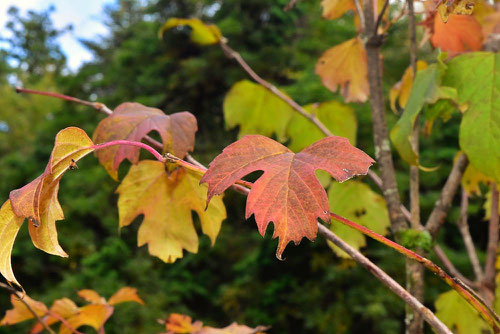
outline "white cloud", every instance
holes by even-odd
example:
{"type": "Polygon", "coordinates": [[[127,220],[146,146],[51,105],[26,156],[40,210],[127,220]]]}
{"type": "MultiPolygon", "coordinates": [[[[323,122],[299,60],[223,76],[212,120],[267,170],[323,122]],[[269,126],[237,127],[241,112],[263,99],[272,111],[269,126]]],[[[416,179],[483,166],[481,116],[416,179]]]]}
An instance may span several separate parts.
{"type": "Polygon", "coordinates": [[[9,7],[14,6],[18,7],[23,14],[30,9],[39,11],[47,8],[51,5],[55,6],[56,10],[52,15],[52,19],[56,28],[63,28],[69,24],[73,24],[73,31],[66,34],[59,39],[62,48],[68,59],[68,65],[72,70],[76,70],[83,62],[91,59],[92,55],[78,42],[78,38],[85,38],[89,39],[93,38],[97,35],[106,33],[107,29],[103,24],[103,15],[102,11],[105,4],[109,4],[115,2],[112,0],[23,0],[0,0],[0,34],[4,34],[6,30],[4,27],[8,19],[7,11],[9,7]]]}

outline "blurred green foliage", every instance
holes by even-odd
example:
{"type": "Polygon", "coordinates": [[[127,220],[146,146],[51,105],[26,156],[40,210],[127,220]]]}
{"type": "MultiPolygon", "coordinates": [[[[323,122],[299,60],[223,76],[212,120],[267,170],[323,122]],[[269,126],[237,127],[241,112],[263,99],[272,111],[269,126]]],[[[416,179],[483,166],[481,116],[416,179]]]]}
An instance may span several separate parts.
{"type": "MultiPolygon", "coordinates": [[[[51,39],[39,40],[43,45],[23,43],[22,36],[29,34],[59,36],[51,24],[49,12],[12,16],[17,28],[14,41],[23,52],[12,53],[11,49],[3,50],[0,62],[0,200],[6,200],[9,192],[29,182],[44,170],[57,131],[67,126],[78,126],[91,134],[103,116],[88,108],[46,98],[15,94],[8,81],[106,103],[111,108],[126,100],[164,109],[167,113],[188,110],[198,117],[199,129],[194,156],[205,164],[236,138],[236,131],[226,131],[223,123],[222,102],[231,85],[247,77],[245,73],[216,46],[200,47],[188,41],[189,30],[175,30],[158,39],[157,30],[170,17],[196,17],[218,25],[234,49],[239,51],[257,73],[281,87],[301,104],[343,99],[322,86],[314,71],[316,60],[324,50],[355,35],[352,13],[336,21],[322,20],[319,1],[300,1],[291,12],[282,11],[288,0],[171,0],[143,1],[121,0],[106,8],[108,34],[97,39],[81,41],[94,55],[94,60],[85,64],[74,74],[47,65],[20,70],[19,66],[34,54],[41,59],[52,59],[59,46],[51,39]]],[[[336,257],[322,239],[287,248],[285,262],[275,258],[276,240],[260,238],[253,220],[244,220],[244,197],[229,190],[225,199],[229,213],[215,246],[211,247],[207,237],[202,237],[199,254],[188,254],[175,264],[166,264],[148,255],[146,247],[136,248],[138,223],[118,233],[116,185],[92,156],[79,163],[79,170],[68,172],[61,182],[60,199],[67,219],[58,223],[60,243],[71,257],[64,259],[44,254],[33,247],[24,227],[14,246],[13,260],[14,272],[32,297],[48,303],[65,296],[78,300],[76,290],[90,288],[107,297],[124,285],[135,286],[146,303],[145,308],[133,304],[120,306],[106,328],[107,333],[156,333],[162,330],[155,320],[173,312],[186,313],[211,325],[225,326],[234,320],[249,325],[271,325],[273,333],[367,333],[402,333],[404,304],[367,272],[350,261],[336,257]]],[[[432,135],[422,140],[421,164],[427,166],[441,165],[439,170],[421,175],[423,218],[429,214],[457,151],[458,116],[454,116],[445,127],[437,120],[432,135]]],[[[384,88],[388,91],[400,78],[408,63],[407,23],[403,20],[392,28],[383,50],[385,67],[384,88]]],[[[404,280],[404,259],[399,255],[368,239],[366,254],[400,282],[404,280]]],[[[457,229],[450,224],[440,234],[443,247],[457,267],[467,274],[471,272],[457,229]]],[[[369,105],[352,105],[358,118],[358,146],[373,156],[369,105]]],[[[479,222],[470,227],[481,251],[485,245],[485,225],[476,218],[482,214],[480,201],[471,201],[472,218],[479,222]]],[[[435,278],[427,275],[426,303],[431,307],[438,293],[448,289],[435,278]]],[[[406,197],[408,180],[406,163],[396,159],[402,198],[406,197]]],[[[11,307],[7,293],[1,293],[0,313],[11,307]]],[[[0,328],[0,333],[23,332],[23,325],[14,328],[0,328]]],[[[433,53],[424,49],[420,57],[432,61],[433,53]]],[[[459,216],[456,209],[448,216],[451,223],[459,216]]],[[[391,128],[398,116],[387,113],[391,128]]],[[[122,166],[119,173],[122,178],[128,166],[122,166]]]]}

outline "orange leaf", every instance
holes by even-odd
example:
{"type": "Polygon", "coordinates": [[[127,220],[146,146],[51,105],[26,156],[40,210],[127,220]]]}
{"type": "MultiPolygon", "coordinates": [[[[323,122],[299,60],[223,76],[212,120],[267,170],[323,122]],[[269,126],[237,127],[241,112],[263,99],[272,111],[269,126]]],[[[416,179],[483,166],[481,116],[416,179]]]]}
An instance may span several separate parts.
{"type": "Polygon", "coordinates": [[[178,314],[173,312],[166,321],[166,328],[169,334],[195,333],[201,330],[203,325],[201,321],[192,322],[192,318],[186,315],[178,314]]]}
{"type": "Polygon", "coordinates": [[[340,85],[340,91],[346,102],[366,102],[369,92],[369,88],[367,78],[367,66],[366,53],[362,41],[358,38],[353,38],[326,51],[321,57],[317,63],[314,72],[320,76],[324,85],[333,92],[336,92],[340,85]]]}
{"type": "MultiPolygon", "coordinates": [[[[67,298],[63,298],[55,301],[54,302],[50,309],[50,313],[59,316],[56,317],[49,315],[43,319],[45,324],[49,325],[49,326],[60,321],[60,318],[66,319],[77,314],[79,310],[78,306],[71,300],[67,298]]],[[[43,331],[44,327],[38,322],[33,325],[30,334],[37,334],[43,331]]]]}
{"type": "Polygon", "coordinates": [[[183,249],[194,253],[198,252],[198,236],[192,220],[192,211],[196,212],[200,219],[202,231],[214,242],[219,232],[222,221],[226,218],[226,211],[221,198],[217,198],[206,210],[206,197],[207,189],[206,185],[199,186],[200,176],[182,169],[178,169],[168,174],[163,163],[151,160],[143,160],[137,165],[131,167],[128,173],[117,190],[119,197],[118,201],[120,228],[131,224],[137,216],[143,214],[144,218],[138,232],[138,246],[148,244],[149,252],[166,262],[172,262],[183,256],[183,249]]]}
{"type": "MultiPolygon", "coordinates": [[[[138,103],[123,103],[116,108],[114,112],[99,123],[94,133],[93,138],[96,143],[100,143],[117,140],[122,140],[141,141],[152,131],[158,132],[162,140],[164,152],[169,152],[180,158],[184,158],[188,151],[192,151],[194,147],[194,139],[197,128],[196,118],[190,112],[182,112],[169,115],[164,114],[161,110],[144,106],[138,103]]],[[[139,161],[140,147],[122,145],[120,146],[114,146],[100,150],[95,153],[100,162],[114,179],[118,181],[118,175],[117,171],[119,166],[125,158],[135,164],[139,161]]]]}
{"type": "Polygon", "coordinates": [[[7,281],[20,285],[16,279],[13,272],[11,262],[11,255],[14,241],[25,218],[15,216],[9,199],[7,200],[0,209],[0,273],[4,276],[7,281]]]}
{"type": "Polygon", "coordinates": [[[200,181],[208,183],[208,201],[215,195],[221,193],[239,179],[252,172],[260,170],[265,172],[254,184],[247,199],[246,218],[254,215],[260,232],[263,236],[270,221],[274,222],[274,231],[273,238],[279,237],[279,243],[276,255],[279,259],[287,245],[291,240],[298,244],[304,236],[313,241],[317,233],[317,217],[329,222],[329,205],[326,193],[314,173],[318,169],[326,170],[340,183],[356,175],[366,174],[374,160],[362,151],[350,145],[347,138],[333,136],[322,139],[307,147],[296,155],[286,147],[271,139],[258,135],[249,135],[226,147],[223,152],[212,161],[208,170],[200,181]]]}
{"type": "MultiPolygon", "coordinates": [[[[98,332],[113,313],[114,310],[112,306],[101,304],[91,304],[81,307],[79,313],[67,319],[67,323],[74,329],[77,329],[82,326],[85,325],[93,327],[98,332]]],[[[66,326],[62,325],[60,328],[59,334],[70,334],[72,333],[71,329],[66,326]]]]}
{"type": "Polygon", "coordinates": [[[261,334],[265,332],[268,328],[264,326],[259,326],[256,328],[252,328],[245,325],[240,325],[236,323],[232,323],[232,324],[226,327],[220,329],[218,328],[214,328],[206,326],[202,328],[202,330],[192,333],[199,334],[261,334]]]}
{"type": "Polygon", "coordinates": [[[89,289],[84,289],[77,292],[78,296],[93,304],[106,304],[106,300],[105,298],[100,296],[96,291],[89,289]]]}
{"type": "Polygon", "coordinates": [[[142,305],[144,305],[144,301],[139,297],[137,293],[137,289],[129,287],[124,287],[118,291],[109,299],[108,304],[111,305],[115,305],[120,303],[129,302],[136,302],[142,305]]]}
{"type": "MultiPolygon", "coordinates": [[[[15,324],[34,318],[33,314],[29,311],[27,307],[15,296],[11,294],[11,301],[13,309],[7,311],[4,317],[0,322],[1,326],[7,325],[11,325],[15,324]]],[[[46,306],[41,302],[34,300],[27,295],[24,295],[23,301],[27,303],[38,316],[42,316],[46,314],[48,310],[46,306]]]]}
{"type": "Polygon", "coordinates": [[[56,137],[54,147],[48,164],[43,174],[25,186],[10,193],[10,200],[15,216],[27,218],[33,223],[29,225],[29,231],[33,244],[38,248],[50,254],[67,257],[67,255],[62,249],[58,242],[57,238],[56,221],[64,219],[63,212],[57,198],[59,186],[59,182],[62,176],[68,169],[73,168],[74,163],[94,150],[90,147],[94,144],[82,129],[74,127],[70,127],[60,131],[56,137]]]}
{"type": "Polygon", "coordinates": [[[322,0],[321,5],[323,8],[322,17],[329,19],[336,19],[344,15],[347,11],[351,10],[355,11],[356,9],[355,5],[353,0],[322,0]]]}
{"type": "Polygon", "coordinates": [[[469,16],[450,14],[447,23],[444,23],[436,14],[434,17],[433,32],[431,38],[431,42],[434,47],[440,48],[444,51],[448,52],[452,55],[454,54],[472,51],[477,51],[481,50],[483,40],[481,27],[474,16],[469,16]]]}

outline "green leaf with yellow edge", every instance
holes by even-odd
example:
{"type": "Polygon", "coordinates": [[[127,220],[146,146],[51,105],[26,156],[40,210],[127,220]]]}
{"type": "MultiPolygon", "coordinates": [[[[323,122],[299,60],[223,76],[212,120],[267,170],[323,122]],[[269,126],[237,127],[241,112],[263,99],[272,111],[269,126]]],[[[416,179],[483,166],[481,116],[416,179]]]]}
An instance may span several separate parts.
{"type": "MultiPolygon", "coordinates": [[[[390,223],[387,208],[384,198],[372,190],[368,185],[356,180],[352,180],[341,183],[335,182],[331,184],[328,191],[328,195],[330,206],[330,211],[346,218],[366,227],[379,234],[386,235],[390,223]]],[[[354,248],[358,249],[366,245],[365,237],[362,233],[340,223],[333,221],[331,224],[330,229],[354,248]]],[[[349,258],[347,254],[329,242],[329,246],[334,250],[336,254],[342,257],[349,258]]]]}
{"type": "MultiPolygon", "coordinates": [[[[346,137],[349,141],[351,145],[356,146],[357,121],[355,112],[351,107],[337,101],[331,101],[327,102],[305,105],[304,108],[309,114],[313,114],[336,136],[346,137]]],[[[287,134],[290,139],[289,147],[293,152],[298,152],[315,142],[325,137],[325,136],[318,128],[302,115],[294,112],[287,127],[287,134]]]]}
{"type": "Polygon", "coordinates": [[[489,333],[489,327],[474,308],[454,290],[453,290],[440,294],[435,302],[436,312],[436,316],[448,327],[456,334],[478,334],[489,333]]]}
{"type": "Polygon", "coordinates": [[[441,79],[444,69],[442,64],[433,64],[418,72],[412,86],[411,92],[405,109],[401,117],[391,131],[390,137],[400,156],[410,165],[418,165],[418,156],[412,147],[410,142],[410,138],[415,121],[417,117],[426,103],[434,103],[440,99],[448,99],[455,100],[457,97],[457,92],[454,88],[441,86],[441,79]]]}
{"type": "Polygon", "coordinates": [[[171,18],[165,22],[165,23],[160,29],[158,33],[161,39],[165,32],[173,28],[181,26],[188,26],[192,29],[190,37],[193,42],[202,45],[210,45],[215,44],[219,42],[222,36],[221,32],[217,26],[212,24],[208,25],[203,23],[201,20],[194,18],[189,19],[177,18],[171,18]]]}
{"type": "Polygon", "coordinates": [[[48,164],[43,174],[25,186],[10,193],[10,201],[13,210],[16,216],[26,218],[31,222],[29,225],[29,231],[33,244],[38,248],[50,254],[66,257],[68,256],[59,245],[57,236],[56,221],[64,219],[62,209],[57,199],[59,187],[59,183],[63,175],[68,169],[72,169],[77,161],[94,150],[92,141],[83,130],[75,127],[69,127],[60,131],[56,136],[54,147],[48,164]]]}
{"type": "Polygon", "coordinates": [[[136,165],[132,166],[117,190],[119,197],[118,203],[120,228],[130,225],[137,216],[143,214],[144,218],[138,232],[138,246],[148,245],[150,254],[158,257],[162,260],[170,263],[175,261],[183,256],[183,249],[196,254],[198,250],[198,236],[192,220],[192,211],[196,212],[200,219],[202,231],[210,238],[213,244],[219,232],[222,222],[226,217],[225,207],[220,196],[215,197],[205,211],[206,202],[207,185],[198,185],[202,176],[180,169],[175,170],[168,174],[163,163],[151,160],[143,160],[136,165]]]}
{"type": "Polygon", "coordinates": [[[24,219],[23,217],[17,217],[14,213],[11,206],[10,200],[7,200],[0,209],[0,241],[1,239],[0,248],[0,274],[8,281],[16,284],[20,286],[19,282],[16,279],[13,272],[11,262],[11,255],[14,242],[20,228],[23,223],[24,219]]]}
{"type": "Polygon", "coordinates": [[[468,110],[464,113],[460,127],[459,140],[461,149],[466,153],[472,165],[488,177],[494,178],[495,182],[500,183],[500,112],[500,58],[500,54],[488,52],[474,52],[455,57],[448,64],[448,68],[443,78],[443,84],[457,88],[458,102],[462,104],[468,104],[468,110]]]}
{"type": "Polygon", "coordinates": [[[238,137],[240,138],[248,134],[258,134],[270,137],[275,133],[279,141],[284,141],[286,138],[286,131],[287,125],[294,111],[291,107],[264,87],[246,80],[236,82],[225,97],[223,107],[226,126],[230,129],[239,125],[239,130],[238,137]]]}

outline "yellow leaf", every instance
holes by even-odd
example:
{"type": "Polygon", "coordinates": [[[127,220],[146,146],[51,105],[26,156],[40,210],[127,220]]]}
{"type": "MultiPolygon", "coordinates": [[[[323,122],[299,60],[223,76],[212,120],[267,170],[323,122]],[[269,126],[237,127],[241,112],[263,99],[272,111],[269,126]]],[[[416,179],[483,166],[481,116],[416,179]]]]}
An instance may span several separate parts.
{"type": "Polygon", "coordinates": [[[93,304],[106,304],[106,302],[105,298],[100,296],[96,291],[89,289],[84,289],[77,292],[78,296],[93,304]]]}
{"type": "MultiPolygon", "coordinates": [[[[78,329],[80,327],[85,325],[93,327],[98,332],[107,320],[113,313],[113,307],[108,305],[100,304],[91,304],[80,308],[79,313],[67,319],[67,323],[74,329],[78,329]]],[[[70,334],[73,332],[66,326],[61,326],[60,329],[59,334],[70,334]]]]}
{"type": "MultiPolygon", "coordinates": [[[[11,301],[13,309],[7,311],[4,317],[0,322],[0,326],[11,325],[15,324],[34,318],[33,314],[29,311],[27,307],[15,296],[11,294],[11,301]]],[[[46,314],[48,310],[46,306],[41,302],[34,300],[27,295],[24,295],[23,300],[26,304],[27,303],[38,316],[42,316],[46,314]]]]}
{"type": "MultiPolygon", "coordinates": [[[[54,302],[50,309],[50,313],[57,316],[49,315],[44,318],[44,323],[49,326],[60,321],[61,318],[66,319],[75,315],[78,314],[79,310],[78,306],[71,300],[67,298],[63,298],[55,301],[54,302]]],[[[37,334],[43,331],[44,327],[38,322],[36,322],[31,329],[30,334],[37,334]]]]}
{"type": "Polygon", "coordinates": [[[188,26],[192,29],[190,37],[192,41],[198,44],[203,45],[208,45],[215,44],[219,42],[222,36],[221,32],[216,25],[207,25],[198,19],[194,18],[190,19],[175,18],[171,18],[170,17],[158,32],[160,39],[166,31],[171,29],[175,27],[184,26],[188,26]]]}
{"type": "Polygon", "coordinates": [[[192,211],[196,212],[200,218],[202,231],[214,242],[219,232],[222,222],[226,217],[226,212],[221,196],[214,199],[205,211],[207,189],[207,185],[199,185],[200,176],[187,172],[183,169],[176,170],[169,174],[165,170],[165,165],[161,162],[149,160],[143,160],[137,165],[133,165],[117,190],[119,197],[118,201],[120,228],[131,224],[138,215],[143,214],[144,218],[138,232],[138,246],[148,244],[150,254],[158,257],[166,262],[172,262],[183,256],[183,249],[193,253],[198,252],[198,237],[192,221],[192,211]]]}
{"type": "Polygon", "coordinates": [[[57,238],[56,221],[64,219],[62,209],[57,198],[59,186],[59,182],[62,176],[68,169],[73,168],[76,161],[93,151],[92,147],[93,143],[83,130],[75,127],[70,127],[60,131],[56,137],[54,147],[48,164],[43,174],[27,185],[10,193],[10,201],[14,212],[16,216],[30,219],[29,230],[33,244],[38,248],[50,254],[67,257],[67,255],[62,249],[58,242],[57,238]]]}
{"type": "MultiPolygon", "coordinates": [[[[391,108],[395,113],[397,110],[396,101],[400,108],[404,109],[408,101],[410,94],[413,82],[413,72],[410,65],[405,71],[400,81],[395,84],[392,88],[389,95],[391,108]]],[[[417,63],[417,71],[420,71],[428,66],[426,62],[419,60],[417,63]]]]}
{"type": "Polygon", "coordinates": [[[472,164],[469,164],[466,169],[462,177],[462,186],[469,196],[480,195],[479,183],[482,183],[486,185],[493,181],[492,178],[488,177],[475,168],[472,164]]]}
{"type": "Polygon", "coordinates": [[[450,14],[461,15],[471,15],[474,11],[474,7],[475,3],[470,0],[455,0],[451,1],[446,1],[442,3],[438,6],[437,10],[443,22],[447,22],[450,14]]]}
{"type": "Polygon", "coordinates": [[[11,255],[14,241],[21,226],[25,218],[15,216],[11,206],[10,200],[7,200],[0,209],[0,273],[4,276],[7,281],[20,285],[16,279],[13,272],[11,262],[11,255]]]}
{"type": "Polygon", "coordinates": [[[120,303],[129,302],[136,302],[142,305],[144,305],[144,301],[139,297],[137,293],[137,289],[129,287],[124,287],[118,291],[109,299],[108,304],[111,305],[115,305],[120,303]]]}
{"type": "Polygon", "coordinates": [[[354,38],[325,51],[315,66],[315,73],[321,77],[323,85],[335,93],[340,86],[340,91],[346,102],[366,102],[369,92],[369,88],[367,78],[367,66],[366,53],[362,41],[358,38],[354,38]]]}
{"type": "Polygon", "coordinates": [[[322,0],[321,5],[323,8],[322,17],[329,19],[336,19],[344,15],[347,11],[351,10],[355,11],[356,9],[355,5],[353,0],[322,0]]]}

